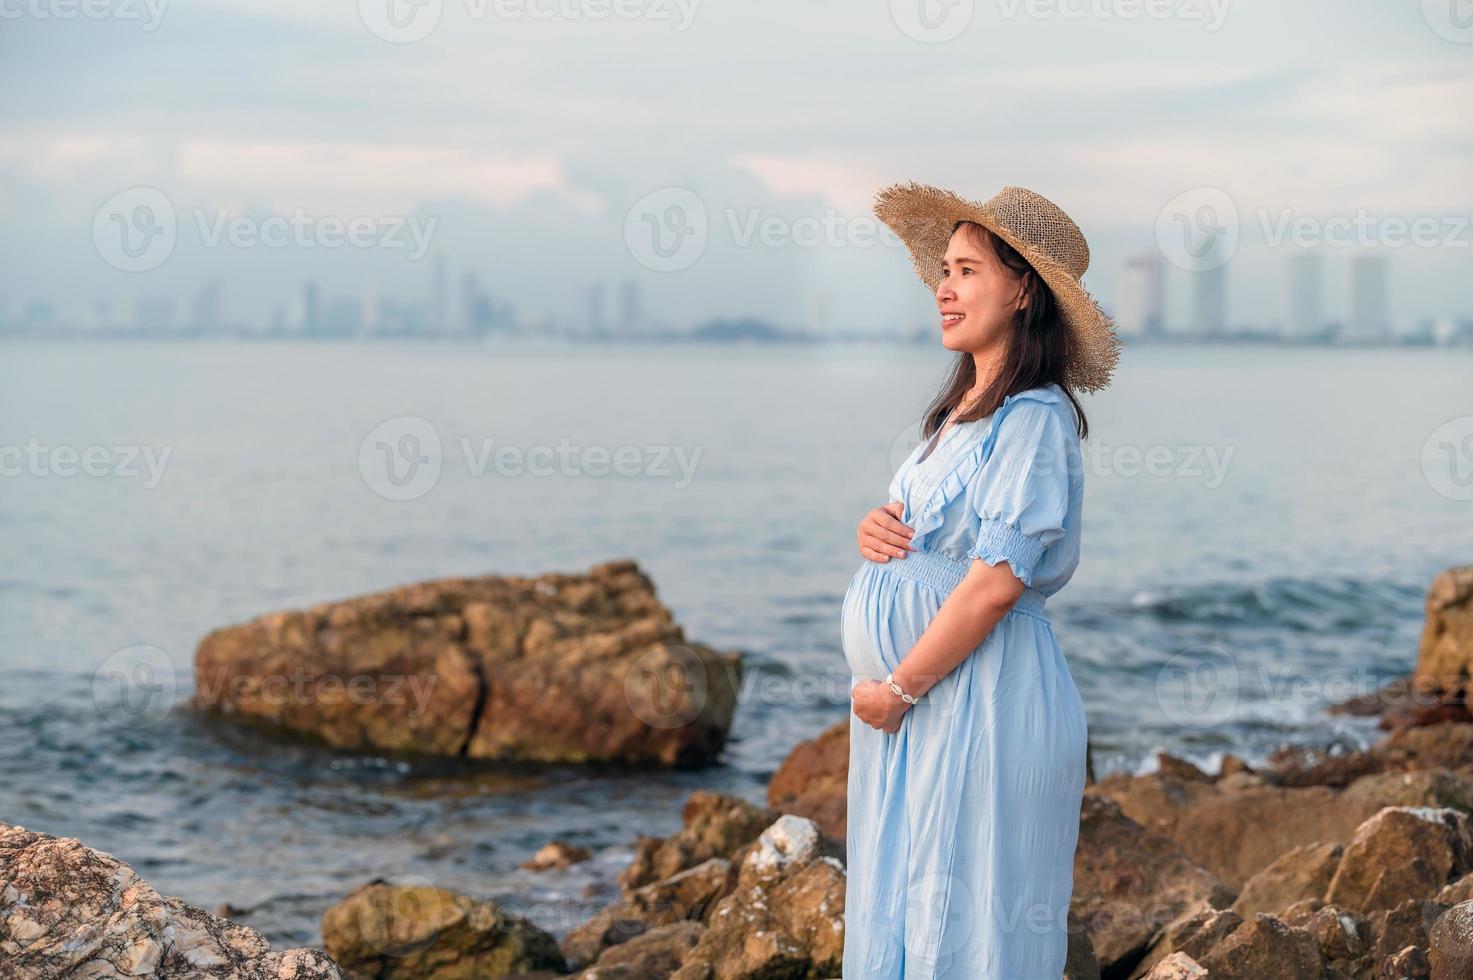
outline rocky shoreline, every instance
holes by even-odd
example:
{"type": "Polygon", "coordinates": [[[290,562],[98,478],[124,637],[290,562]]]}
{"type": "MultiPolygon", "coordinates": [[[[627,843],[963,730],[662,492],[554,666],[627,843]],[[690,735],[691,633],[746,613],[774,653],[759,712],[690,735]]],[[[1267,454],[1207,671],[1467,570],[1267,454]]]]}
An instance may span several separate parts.
{"type": "MultiPolygon", "coordinates": [[[[1163,752],[1154,773],[1090,778],[1080,816],[1066,980],[1397,980],[1464,980],[1473,976],[1473,723],[1465,699],[1473,662],[1473,566],[1447,570],[1431,584],[1418,664],[1404,680],[1332,710],[1378,716],[1385,735],[1365,750],[1333,755],[1285,749],[1257,768],[1229,755],[1215,774],[1163,752]]],[[[838,977],[843,947],[845,801],[849,720],[795,747],[768,784],[766,807],[699,789],[685,802],[681,829],[665,838],[641,837],[615,901],[557,937],[490,901],[419,883],[367,882],[323,914],[324,950],[271,951],[259,933],[154,891],[125,865],[78,842],[0,824],[0,976],[465,977],[716,980],[838,977]]],[[[389,749],[478,758],[699,767],[718,756],[736,707],[741,656],[688,642],[634,562],[612,562],[581,575],[441,580],[267,617],[208,634],[196,654],[197,708],[354,749],[389,749]]],[[[589,857],[555,840],[523,866],[554,869],[589,857]]]]}

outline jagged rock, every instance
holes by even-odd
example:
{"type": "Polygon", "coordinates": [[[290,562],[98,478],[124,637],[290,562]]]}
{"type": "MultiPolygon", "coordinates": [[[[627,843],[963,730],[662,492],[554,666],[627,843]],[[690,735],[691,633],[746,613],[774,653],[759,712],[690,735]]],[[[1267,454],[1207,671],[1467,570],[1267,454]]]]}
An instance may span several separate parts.
{"type": "Polygon", "coordinates": [[[1230,909],[1203,908],[1194,910],[1168,925],[1149,952],[1129,974],[1133,980],[1149,973],[1155,965],[1175,953],[1184,953],[1196,960],[1200,959],[1242,924],[1243,917],[1230,909]]]}
{"type": "Polygon", "coordinates": [[[1207,783],[1214,783],[1214,778],[1191,762],[1160,750],[1157,754],[1157,770],[1160,774],[1174,778],[1207,783]]]}
{"type": "Polygon", "coordinates": [[[1334,843],[1317,843],[1291,849],[1245,883],[1232,907],[1242,917],[1260,911],[1278,914],[1305,898],[1323,898],[1343,857],[1344,846],[1334,843]]]}
{"type": "Polygon", "coordinates": [[[579,980],[663,980],[675,973],[698,942],[705,929],[701,922],[681,921],[655,927],[624,942],[607,949],[592,966],[578,975],[579,980]]]}
{"type": "Polygon", "coordinates": [[[683,806],[681,829],[667,838],[641,836],[638,840],[636,858],[619,875],[619,884],[625,894],[644,885],[664,879],[715,857],[729,858],[743,845],[756,838],[780,816],[776,811],[757,807],[742,799],[706,790],[695,790],[683,806]]]}
{"type": "Polygon", "coordinates": [[[1240,890],[1249,879],[1292,848],[1319,843],[1348,843],[1362,823],[1386,806],[1414,802],[1425,805],[1454,806],[1468,797],[1469,783],[1464,775],[1431,771],[1401,777],[1376,774],[1359,778],[1340,791],[1324,786],[1290,787],[1273,784],[1255,775],[1234,775],[1209,783],[1154,773],[1138,776],[1120,773],[1106,775],[1092,790],[1117,801],[1126,815],[1147,828],[1177,841],[1191,859],[1209,870],[1229,886],[1240,890]]]}
{"type": "Polygon", "coordinates": [[[1240,773],[1252,774],[1255,770],[1243,759],[1231,753],[1225,753],[1221,761],[1218,779],[1240,773]]]}
{"type": "Polygon", "coordinates": [[[719,902],[706,918],[706,930],[670,980],[762,980],[779,977],[833,977],[840,974],[844,937],[845,868],[837,858],[824,852],[824,838],[814,821],[784,814],[743,850],[735,890],[719,902]]]}
{"type": "Polygon", "coordinates": [[[1342,788],[1361,777],[1382,771],[1386,762],[1371,751],[1358,751],[1331,753],[1309,746],[1296,745],[1283,747],[1270,754],[1263,773],[1271,778],[1274,784],[1287,787],[1324,786],[1342,788]]]}
{"type": "Polygon", "coordinates": [[[1473,900],[1473,873],[1469,873],[1456,879],[1443,887],[1436,897],[1437,902],[1449,906],[1456,906],[1466,901],[1473,900]]]}
{"type": "Polygon", "coordinates": [[[540,848],[533,857],[519,864],[520,867],[531,870],[563,869],[572,865],[589,859],[592,855],[588,849],[574,846],[562,841],[552,841],[540,848]]]}
{"type": "Polygon", "coordinates": [[[631,560],[596,565],[587,575],[549,574],[533,578],[491,576],[434,580],[297,611],[278,612],[208,633],[195,652],[195,706],[320,738],[336,747],[545,762],[701,765],[715,760],[726,740],[740,687],[741,657],[687,641],[648,579],[631,560]]]}
{"type": "Polygon", "coordinates": [[[835,723],[815,738],[798,744],[787,756],[768,784],[767,801],[770,808],[778,812],[795,814],[814,820],[825,835],[843,842],[847,833],[847,786],[850,722],[845,720],[835,723]]]}
{"type": "Polygon", "coordinates": [[[1289,925],[1277,917],[1264,913],[1255,913],[1199,960],[1212,980],[1322,980],[1325,963],[1312,936],[1304,930],[1289,925]]]}
{"type": "Polygon", "coordinates": [[[1461,810],[1473,810],[1473,775],[1438,767],[1399,771],[1389,770],[1359,778],[1349,785],[1342,794],[1342,800],[1382,806],[1452,807],[1461,810]]]}
{"type": "Polygon", "coordinates": [[[1173,840],[1150,832],[1127,817],[1117,802],[1089,791],[1084,796],[1074,872],[1074,892],[1070,905],[1087,927],[1103,973],[1145,950],[1168,924],[1190,910],[1202,907],[1227,908],[1236,895],[1206,870],[1192,862],[1173,840]]]}
{"type": "Polygon", "coordinates": [[[322,932],[325,946],[343,967],[360,976],[385,980],[416,980],[420,978],[499,977],[534,970],[566,972],[567,966],[553,936],[519,916],[504,912],[494,902],[478,900],[429,885],[398,885],[378,880],[363,885],[322,915],[322,932]]]}
{"type": "Polygon", "coordinates": [[[1209,980],[1207,970],[1185,953],[1178,952],[1170,955],[1157,964],[1145,978],[1145,980],[1209,980]]]}
{"type": "Polygon", "coordinates": [[[64,977],[210,977],[282,980],[342,979],[338,965],[322,951],[301,948],[275,952],[259,933],[175,898],[161,895],[125,863],[70,838],[60,838],[0,822],[0,976],[10,980],[41,980],[64,977]]]}
{"type": "Polygon", "coordinates": [[[1473,764],[1473,724],[1467,723],[1447,722],[1434,725],[1402,729],[1390,733],[1373,746],[1372,750],[1388,770],[1414,770],[1442,768],[1466,772],[1473,764]]]}
{"type": "Polygon", "coordinates": [[[643,886],[601,910],[587,921],[571,930],[561,943],[562,952],[571,966],[579,967],[596,962],[602,963],[607,948],[628,942],[656,927],[684,921],[698,921],[705,918],[709,910],[728,890],[731,862],[725,858],[713,857],[694,867],[681,871],[670,877],[643,886]]]}
{"type": "Polygon", "coordinates": [[[1429,971],[1431,980],[1465,980],[1473,975],[1473,901],[1465,901],[1454,906],[1439,917],[1429,933],[1429,971]]]}
{"type": "Polygon", "coordinates": [[[1371,961],[1382,967],[1402,950],[1409,946],[1425,949],[1429,946],[1429,934],[1434,924],[1448,909],[1435,901],[1408,899],[1393,909],[1379,909],[1368,914],[1366,918],[1372,937],[1371,961]]]}
{"type": "Polygon", "coordinates": [[[1305,930],[1312,936],[1328,965],[1346,976],[1358,976],[1370,969],[1373,938],[1370,925],[1362,916],[1352,910],[1329,904],[1318,898],[1308,898],[1289,906],[1279,917],[1289,925],[1305,930]]]}
{"type": "Polygon", "coordinates": [[[1085,923],[1072,908],[1068,911],[1066,928],[1068,936],[1066,960],[1062,980],[1100,980],[1101,976],[1100,966],[1085,923]]]}
{"type": "Polygon", "coordinates": [[[1408,946],[1386,960],[1381,969],[1381,975],[1392,980],[1430,980],[1430,965],[1426,951],[1416,946],[1408,946]]]}
{"type": "Polygon", "coordinates": [[[1420,641],[1419,658],[1412,677],[1430,680],[1442,691],[1456,691],[1464,688],[1473,672],[1473,565],[1447,569],[1435,577],[1429,589],[1425,602],[1426,616],[1420,641]]]}
{"type": "Polygon", "coordinates": [[[1473,565],[1449,568],[1435,577],[1426,595],[1426,611],[1417,664],[1411,674],[1391,680],[1371,694],[1350,699],[1331,708],[1331,712],[1365,716],[1380,716],[1379,728],[1397,730],[1411,727],[1473,722],[1467,701],[1473,654],[1473,565]]]}
{"type": "Polygon", "coordinates": [[[1408,899],[1426,899],[1436,895],[1451,877],[1473,871],[1473,826],[1466,815],[1450,808],[1386,807],[1360,826],[1347,848],[1324,897],[1326,901],[1362,912],[1393,908],[1408,899]]]}

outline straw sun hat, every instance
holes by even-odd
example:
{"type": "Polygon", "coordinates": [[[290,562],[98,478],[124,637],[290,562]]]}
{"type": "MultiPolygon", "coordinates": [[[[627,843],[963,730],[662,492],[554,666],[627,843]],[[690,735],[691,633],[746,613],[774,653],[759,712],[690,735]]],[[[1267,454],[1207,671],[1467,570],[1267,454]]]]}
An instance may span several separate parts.
{"type": "Polygon", "coordinates": [[[1009,185],[984,202],[976,204],[942,188],[910,182],[888,186],[877,194],[874,213],[907,245],[918,275],[934,293],[942,276],[941,264],[956,221],[973,220],[1001,237],[1028,261],[1051,290],[1074,342],[1074,352],[1066,370],[1065,384],[1072,388],[1095,391],[1107,386],[1121,347],[1112,321],[1080,282],[1090,262],[1090,250],[1080,229],[1058,206],[1033,191],[1009,185]]]}

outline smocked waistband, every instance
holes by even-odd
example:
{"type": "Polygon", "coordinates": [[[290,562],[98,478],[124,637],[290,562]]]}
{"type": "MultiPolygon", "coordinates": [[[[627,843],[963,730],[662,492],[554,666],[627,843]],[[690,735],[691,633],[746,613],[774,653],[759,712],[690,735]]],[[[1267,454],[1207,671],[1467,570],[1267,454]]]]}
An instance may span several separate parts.
{"type": "MultiPolygon", "coordinates": [[[[971,560],[960,561],[929,549],[909,552],[906,558],[891,557],[888,562],[870,562],[878,569],[916,581],[949,594],[962,580],[971,567],[971,560]]],[[[1031,587],[1026,587],[1010,610],[1048,621],[1044,608],[1045,594],[1031,587]]]]}

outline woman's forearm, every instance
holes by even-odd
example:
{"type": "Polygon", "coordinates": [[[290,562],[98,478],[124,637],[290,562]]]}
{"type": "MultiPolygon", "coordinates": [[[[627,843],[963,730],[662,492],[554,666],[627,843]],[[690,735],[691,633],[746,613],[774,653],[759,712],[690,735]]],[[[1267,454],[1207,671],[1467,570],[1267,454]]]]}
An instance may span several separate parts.
{"type": "Polygon", "coordinates": [[[991,566],[977,559],[966,576],[949,595],[913,647],[893,672],[893,679],[906,693],[918,698],[965,660],[982,642],[1007,613],[1023,591],[1023,584],[1013,575],[1006,562],[991,566]]]}

